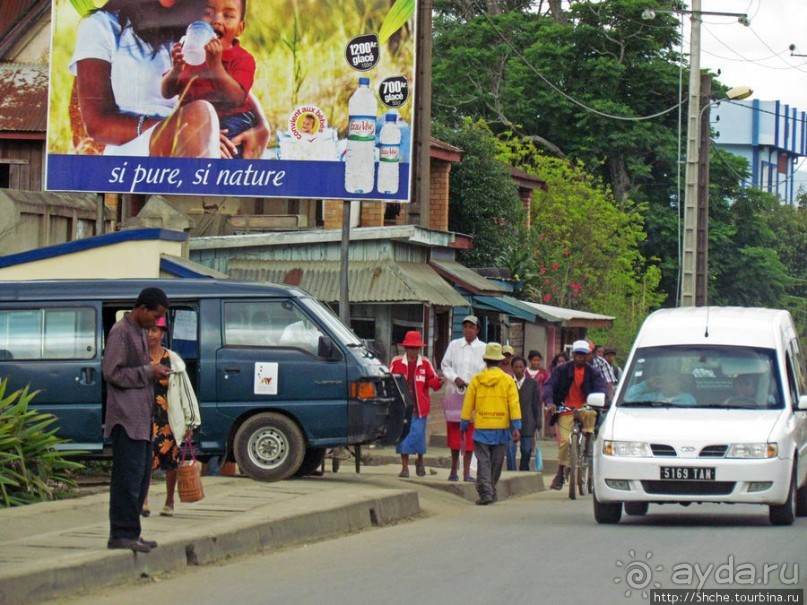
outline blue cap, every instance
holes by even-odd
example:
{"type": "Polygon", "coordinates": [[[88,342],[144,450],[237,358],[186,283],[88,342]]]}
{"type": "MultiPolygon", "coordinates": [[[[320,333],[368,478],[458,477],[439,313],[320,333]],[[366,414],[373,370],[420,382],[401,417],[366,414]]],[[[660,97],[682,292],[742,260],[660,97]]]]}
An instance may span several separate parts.
{"type": "Polygon", "coordinates": [[[362,84],[369,85],[370,81],[371,80],[367,77],[360,77],[359,80],[359,84],[362,85],[362,84]]]}
{"type": "Polygon", "coordinates": [[[398,117],[396,114],[392,113],[388,113],[385,117],[385,121],[388,122],[397,122],[398,117]]]}

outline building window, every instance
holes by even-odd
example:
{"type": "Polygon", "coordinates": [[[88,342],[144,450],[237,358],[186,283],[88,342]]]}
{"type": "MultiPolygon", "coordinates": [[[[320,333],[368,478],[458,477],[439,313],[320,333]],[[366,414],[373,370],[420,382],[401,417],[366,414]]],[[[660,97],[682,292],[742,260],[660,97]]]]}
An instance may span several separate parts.
{"type": "Polygon", "coordinates": [[[10,188],[10,164],[0,163],[0,188],[10,188]]]}

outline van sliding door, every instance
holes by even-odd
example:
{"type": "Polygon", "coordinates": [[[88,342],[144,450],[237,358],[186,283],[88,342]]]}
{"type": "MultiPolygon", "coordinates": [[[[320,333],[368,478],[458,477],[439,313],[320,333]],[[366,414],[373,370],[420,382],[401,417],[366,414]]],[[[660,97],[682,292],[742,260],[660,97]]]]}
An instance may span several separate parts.
{"type": "Polygon", "coordinates": [[[101,329],[101,316],[99,304],[89,303],[60,303],[33,305],[3,305],[0,309],[0,376],[8,376],[7,394],[29,385],[30,390],[40,390],[31,403],[31,407],[42,412],[50,413],[57,417],[58,437],[72,440],[60,448],[100,451],[102,447],[102,422],[101,329]]]}

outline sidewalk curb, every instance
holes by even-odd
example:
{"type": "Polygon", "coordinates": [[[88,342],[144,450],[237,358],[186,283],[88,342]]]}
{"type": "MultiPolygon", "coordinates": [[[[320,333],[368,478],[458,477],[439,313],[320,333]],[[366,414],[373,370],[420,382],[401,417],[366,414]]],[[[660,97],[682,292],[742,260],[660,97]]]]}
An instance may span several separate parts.
{"type": "Polygon", "coordinates": [[[14,570],[5,577],[0,572],[0,603],[7,605],[22,605],[133,581],[139,578],[174,571],[192,565],[204,565],[224,560],[230,557],[262,553],[298,544],[356,532],[374,526],[381,526],[418,515],[421,511],[417,492],[399,490],[388,494],[335,505],[328,509],[292,514],[268,521],[260,514],[236,515],[218,526],[215,533],[202,529],[172,536],[147,555],[124,551],[100,549],[70,558],[60,565],[47,569],[14,570]]]}

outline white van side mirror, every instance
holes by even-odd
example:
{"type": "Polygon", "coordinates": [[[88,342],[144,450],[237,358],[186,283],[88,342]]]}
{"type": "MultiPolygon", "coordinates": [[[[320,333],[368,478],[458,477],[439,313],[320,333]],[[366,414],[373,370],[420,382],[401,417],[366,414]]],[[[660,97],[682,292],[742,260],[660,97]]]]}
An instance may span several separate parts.
{"type": "Polygon", "coordinates": [[[807,411],[807,395],[801,395],[798,402],[797,409],[807,411]]]}
{"type": "Polygon", "coordinates": [[[605,407],[606,398],[606,394],[598,392],[589,394],[587,398],[587,404],[592,407],[601,408],[605,407]]]}

